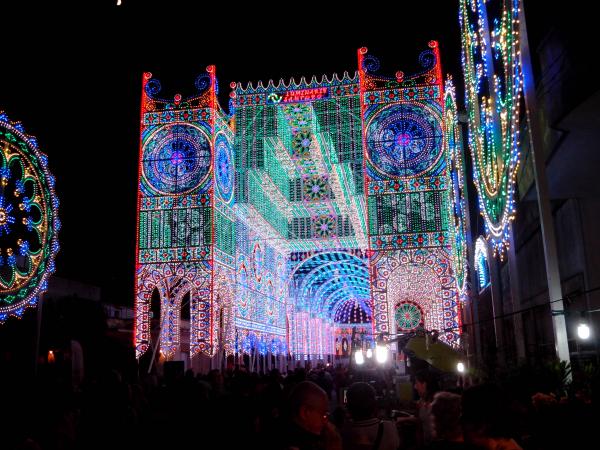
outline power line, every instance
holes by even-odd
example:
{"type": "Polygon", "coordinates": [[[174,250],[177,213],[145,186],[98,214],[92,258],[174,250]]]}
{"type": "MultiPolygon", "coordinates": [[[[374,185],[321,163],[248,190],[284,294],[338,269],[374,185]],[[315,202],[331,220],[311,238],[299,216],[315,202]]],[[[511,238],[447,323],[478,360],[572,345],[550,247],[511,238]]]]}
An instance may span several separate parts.
{"type": "MultiPolygon", "coordinates": [[[[534,305],[526,308],[492,317],[484,320],[480,320],[476,322],[466,323],[459,327],[447,328],[441,331],[444,332],[450,332],[455,330],[459,330],[464,327],[477,325],[512,316],[517,314],[521,314],[541,307],[549,306],[550,304],[562,301],[571,301],[573,297],[577,297],[594,292],[600,291],[600,286],[584,291],[578,293],[574,295],[568,295],[562,298],[534,305]]],[[[580,310],[568,311],[564,310],[554,311],[553,314],[585,313],[598,312],[600,309],[590,310],[580,310]]]]}

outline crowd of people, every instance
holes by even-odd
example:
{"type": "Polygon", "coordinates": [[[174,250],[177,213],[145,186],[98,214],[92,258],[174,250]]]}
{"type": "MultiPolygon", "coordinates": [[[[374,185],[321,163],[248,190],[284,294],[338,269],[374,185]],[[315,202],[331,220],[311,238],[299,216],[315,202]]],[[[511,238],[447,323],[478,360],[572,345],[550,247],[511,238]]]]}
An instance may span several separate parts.
{"type": "Polygon", "coordinates": [[[5,386],[6,393],[2,403],[3,416],[2,449],[162,449],[192,448],[196,449],[353,450],[440,449],[534,450],[556,448],[576,448],[592,435],[597,406],[587,399],[570,399],[565,401],[540,393],[525,402],[494,384],[481,384],[468,387],[450,386],[441,391],[434,373],[429,370],[412,375],[413,399],[403,402],[395,395],[391,377],[385,372],[364,374],[339,365],[335,368],[320,366],[311,370],[300,368],[282,375],[277,369],[266,373],[250,373],[240,366],[199,376],[188,370],[185,374],[160,378],[154,375],[127,381],[115,370],[87,380],[76,389],[56,378],[48,377],[44,383],[5,386]]]}

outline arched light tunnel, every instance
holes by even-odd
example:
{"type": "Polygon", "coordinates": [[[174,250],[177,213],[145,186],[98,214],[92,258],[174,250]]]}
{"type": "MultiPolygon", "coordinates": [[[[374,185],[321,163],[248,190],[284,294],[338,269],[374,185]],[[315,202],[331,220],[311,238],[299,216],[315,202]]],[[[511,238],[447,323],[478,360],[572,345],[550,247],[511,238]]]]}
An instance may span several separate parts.
{"type": "Polygon", "coordinates": [[[332,251],[318,254],[303,262],[296,270],[293,275],[293,295],[296,299],[296,310],[309,313],[311,317],[317,317],[337,324],[370,323],[372,316],[372,305],[370,295],[369,273],[366,261],[352,254],[340,251],[332,251]]]}

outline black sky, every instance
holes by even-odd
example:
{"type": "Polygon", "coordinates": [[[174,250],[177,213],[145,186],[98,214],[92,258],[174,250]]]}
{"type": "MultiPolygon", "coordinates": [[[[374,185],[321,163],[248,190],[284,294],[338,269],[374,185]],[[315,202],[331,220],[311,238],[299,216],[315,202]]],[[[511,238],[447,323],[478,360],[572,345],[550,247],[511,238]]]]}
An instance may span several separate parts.
{"type": "Polygon", "coordinates": [[[277,9],[249,4],[244,10],[225,2],[213,2],[208,9],[188,6],[202,2],[159,2],[122,0],[123,5],[117,8],[116,1],[43,2],[43,9],[31,2],[19,2],[14,11],[2,7],[3,23],[1,28],[4,44],[0,66],[0,110],[5,110],[11,119],[22,121],[27,132],[37,137],[40,146],[49,157],[49,165],[56,178],[63,228],[60,233],[61,249],[57,262],[57,275],[100,285],[106,300],[132,305],[133,296],[137,162],[139,147],[139,107],[142,72],[150,71],[162,82],[164,94],[192,94],[194,78],[210,64],[216,64],[222,98],[227,98],[230,81],[251,81],[339,73],[356,71],[356,49],[366,45],[390,73],[400,70],[410,73],[416,66],[417,57],[431,39],[440,41],[443,70],[461,82],[457,9],[455,1],[404,2],[390,10],[381,6],[374,12],[351,10],[349,4],[327,7],[317,4],[295,4],[296,8],[277,9]]]}

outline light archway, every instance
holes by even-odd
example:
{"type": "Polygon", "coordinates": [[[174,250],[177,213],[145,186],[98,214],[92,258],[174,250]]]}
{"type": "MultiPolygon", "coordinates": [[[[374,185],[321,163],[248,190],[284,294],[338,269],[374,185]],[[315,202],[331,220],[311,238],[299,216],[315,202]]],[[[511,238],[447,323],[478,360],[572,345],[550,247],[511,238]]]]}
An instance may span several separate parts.
{"type": "Polygon", "coordinates": [[[290,296],[293,300],[296,311],[292,346],[296,354],[304,356],[334,354],[334,334],[337,327],[359,325],[371,326],[373,312],[371,298],[369,273],[366,259],[345,251],[320,252],[299,264],[290,277],[290,296]]]}
{"type": "Polygon", "coordinates": [[[396,316],[397,308],[402,305],[415,305],[418,309],[411,308],[414,315],[418,312],[423,313],[422,323],[427,330],[437,330],[441,332],[440,338],[453,345],[458,345],[458,310],[455,280],[452,272],[449,253],[443,248],[427,249],[404,250],[394,254],[380,255],[372,261],[375,276],[373,292],[375,330],[379,332],[395,333],[397,329],[396,316]]]}

